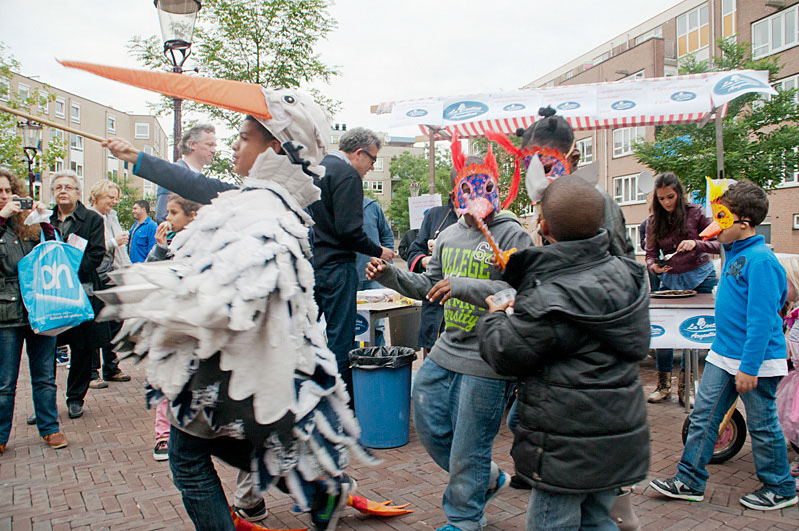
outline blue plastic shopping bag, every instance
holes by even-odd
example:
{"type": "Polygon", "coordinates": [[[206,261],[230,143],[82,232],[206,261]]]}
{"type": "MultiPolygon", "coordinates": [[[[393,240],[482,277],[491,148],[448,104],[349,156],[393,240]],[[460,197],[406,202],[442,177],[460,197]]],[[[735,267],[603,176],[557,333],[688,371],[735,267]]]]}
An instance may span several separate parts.
{"type": "Polygon", "coordinates": [[[84,252],[60,240],[57,233],[55,241],[46,241],[42,232],[41,242],[18,263],[18,274],[23,302],[28,311],[31,328],[38,334],[54,336],[83,322],[94,319],[94,314],[89,300],[81,284],[77,274],[84,252]]]}

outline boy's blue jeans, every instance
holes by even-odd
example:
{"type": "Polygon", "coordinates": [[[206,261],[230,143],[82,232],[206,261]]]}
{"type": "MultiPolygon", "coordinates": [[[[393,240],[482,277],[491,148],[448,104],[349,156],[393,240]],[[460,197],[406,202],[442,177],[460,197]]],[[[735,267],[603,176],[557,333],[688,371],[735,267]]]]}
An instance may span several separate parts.
{"type": "MultiPolygon", "coordinates": [[[[676,477],[691,488],[704,492],[709,475],[705,468],[713,454],[720,424],[725,414],[739,395],[735,385],[735,377],[711,363],[706,363],[696,398],[695,407],[690,416],[690,429],[676,477]]],[[[791,477],[784,437],[778,421],[775,399],[776,389],[781,377],[759,377],[757,387],[751,391],[740,395],[746,409],[747,425],[751,438],[753,458],[758,478],[770,491],[781,496],[794,496],[796,492],[795,480],[791,477]]]]}
{"type": "Polygon", "coordinates": [[[528,505],[526,527],[527,531],[547,530],[618,530],[617,526],[610,517],[610,510],[616,498],[616,489],[598,492],[581,494],[560,494],[543,491],[533,488],[528,505]]]}
{"type": "Polygon", "coordinates": [[[493,442],[500,426],[503,413],[515,382],[466,375],[446,370],[427,357],[416,374],[412,393],[415,429],[427,452],[440,467],[449,472],[450,477],[443,499],[443,508],[449,523],[463,531],[479,531],[484,525],[483,511],[486,503],[486,492],[491,485],[491,457],[493,442]]]}

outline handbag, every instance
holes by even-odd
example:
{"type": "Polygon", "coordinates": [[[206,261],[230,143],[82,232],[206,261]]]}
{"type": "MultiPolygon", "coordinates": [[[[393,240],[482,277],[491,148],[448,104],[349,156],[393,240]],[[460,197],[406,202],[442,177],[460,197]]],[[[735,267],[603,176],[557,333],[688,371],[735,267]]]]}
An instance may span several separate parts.
{"type": "Polygon", "coordinates": [[[54,336],[83,322],[94,319],[94,313],[88,297],[80,282],[77,274],[83,255],[83,251],[63,242],[56,231],[54,240],[46,241],[42,231],[39,244],[18,263],[18,274],[23,302],[27,308],[30,326],[36,334],[54,336]]]}

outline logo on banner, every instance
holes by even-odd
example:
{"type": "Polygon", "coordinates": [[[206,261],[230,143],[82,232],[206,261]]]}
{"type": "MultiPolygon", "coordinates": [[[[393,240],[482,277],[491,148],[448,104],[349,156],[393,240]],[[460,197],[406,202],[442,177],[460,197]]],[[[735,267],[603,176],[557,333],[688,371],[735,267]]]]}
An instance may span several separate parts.
{"type": "Polygon", "coordinates": [[[570,102],[565,102],[558,105],[557,104],[557,109],[566,111],[570,110],[574,110],[580,108],[581,105],[577,102],[569,101],[570,102]]]}
{"type": "Polygon", "coordinates": [[[356,314],[355,333],[357,336],[369,330],[369,322],[366,318],[359,314],[356,314]]]}
{"type": "Polygon", "coordinates": [[[713,316],[696,316],[688,319],[682,322],[679,327],[680,334],[685,338],[692,341],[700,343],[711,343],[715,340],[716,330],[715,320],[713,316]]]}
{"type": "Polygon", "coordinates": [[[632,101],[628,100],[621,100],[613,103],[611,106],[612,110],[622,111],[631,109],[635,107],[636,103],[632,101]]]}
{"type": "Polygon", "coordinates": [[[665,328],[662,327],[657,325],[651,325],[651,337],[659,337],[665,334],[665,328]]]}
{"type": "Polygon", "coordinates": [[[680,91],[671,95],[671,99],[674,101],[679,102],[689,101],[694,99],[698,96],[693,92],[687,91],[680,91]]]}
{"type": "Polygon", "coordinates": [[[768,89],[769,86],[758,80],[749,76],[741,74],[732,74],[734,75],[727,76],[720,80],[714,87],[714,93],[721,95],[727,95],[739,92],[748,89],[768,89]]]}
{"type": "Polygon", "coordinates": [[[526,107],[525,105],[517,103],[507,104],[503,109],[505,111],[519,111],[525,109],[526,107]]]}
{"type": "Polygon", "coordinates": [[[429,112],[425,110],[416,108],[418,109],[413,109],[407,112],[406,116],[413,118],[426,116],[429,112]]]}
{"type": "Polygon", "coordinates": [[[474,101],[464,101],[450,105],[444,110],[443,115],[444,119],[451,121],[460,121],[470,119],[486,113],[489,110],[487,105],[474,101]]]}

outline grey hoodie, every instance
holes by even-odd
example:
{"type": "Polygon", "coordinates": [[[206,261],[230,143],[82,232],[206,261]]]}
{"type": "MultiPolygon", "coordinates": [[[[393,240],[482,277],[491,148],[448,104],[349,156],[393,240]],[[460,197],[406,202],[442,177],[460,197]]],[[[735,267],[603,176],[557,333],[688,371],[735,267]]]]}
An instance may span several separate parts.
{"type": "MultiPolygon", "coordinates": [[[[437,239],[432,257],[424,273],[412,273],[401,271],[391,265],[377,280],[382,284],[414,299],[423,300],[434,285],[445,277],[450,279],[452,296],[445,304],[445,329],[431,350],[430,357],[439,366],[457,373],[496,379],[514,379],[499,375],[480,357],[476,324],[479,318],[486,313],[485,298],[510,286],[501,279],[502,275],[491,263],[493,252],[482,232],[467,225],[462,216],[457,222],[441,232],[437,239]]],[[[532,240],[515,217],[508,214],[498,214],[488,228],[502,251],[514,248],[521,250],[532,246],[532,240]]]]}

